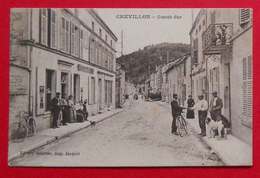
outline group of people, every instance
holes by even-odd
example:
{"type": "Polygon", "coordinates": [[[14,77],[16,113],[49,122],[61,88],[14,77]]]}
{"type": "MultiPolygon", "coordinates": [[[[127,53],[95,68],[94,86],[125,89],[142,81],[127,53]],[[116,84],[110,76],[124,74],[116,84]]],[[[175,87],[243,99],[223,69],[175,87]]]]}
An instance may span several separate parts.
{"type": "Polygon", "coordinates": [[[177,94],[173,94],[173,101],[171,102],[172,114],[173,119],[172,122],[172,126],[171,130],[172,134],[178,135],[177,130],[176,123],[176,119],[181,113],[183,109],[187,109],[186,116],[187,119],[194,119],[195,115],[194,110],[197,110],[198,114],[199,125],[200,127],[201,133],[198,134],[204,137],[204,136],[208,135],[209,136],[214,129],[218,131],[217,136],[221,136],[223,128],[227,126],[227,119],[221,114],[223,106],[223,104],[222,100],[218,95],[216,91],[215,90],[212,94],[212,98],[209,105],[203,95],[199,95],[198,97],[198,101],[196,104],[195,102],[191,95],[189,95],[187,102],[187,106],[186,108],[179,105],[178,101],[178,97],[177,94]],[[206,128],[206,124],[208,124],[207,130],[206,128]]]}
{"type": "Polygon", "coordinates": [[[59,128],[59,125],[67,125],[67,123],[78,122],[82,122],[88,118],[87,104],[87,100],[84,101],[79,103],[80,107],[76,109],[76,105],[75,105],[73,100],[73,96],[71,94],[66,100],[65,97],[60,98],[60,94],[61,93],[57,92],[55,97],[52,99],[50,105],[51,103],[52,121],[52,128],[59,128]]]}

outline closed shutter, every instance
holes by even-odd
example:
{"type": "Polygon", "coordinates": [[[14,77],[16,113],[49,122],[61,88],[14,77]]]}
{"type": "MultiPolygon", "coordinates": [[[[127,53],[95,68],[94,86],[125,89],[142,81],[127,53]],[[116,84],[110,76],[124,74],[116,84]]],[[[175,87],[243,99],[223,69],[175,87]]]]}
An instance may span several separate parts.
{"type": "Polygon", "coordinates": [[[240,25],[242,25],[250,21],[250,9],[248,8],[243,8],[241,9],[240,10],[240,25]]]}
{"type": "Polygon", "coordinates": [[[75,52],[75,26],[71,21],[71,26],[70,24],[71,28],[70,27],[71,31],[71,38],[70,39],[71,45],[70,50],[71,48],[71,54],[73,54],[74,56],[75,52]]]}
{"type": "Polygon", "coordinates": [[[43,8],[45,9],[40,9],[40,43],[44,45],[47,45],[47,33],[48,25],[47,21],[48,23],[47,9],[43,8]]]}
{"type": "Polygon", "coordinates": [[[60,27],[61,25],[60,32],[60,45],[62,50],[66,51],[66,39],[65,32],[66,34],[65,30],[66,26],[65,18],[62,17],[61,19],[61,23],[60,27]]]}
{"type": "Polygon", "coordinates": [[[51,24],[50,22],[51,26],[51,46],[52,48],[56,48],[57,46],[57,27],[56,23],[57,25],[57,20],[56,13],[55,11],[51,9],[51,18],[50,16],[51,24]]]}
{"type": "Polygon", "coordinates": [[[247,118],[251,120],[252,114],[252,79],[252,57],[250,56],[246,58],[243,58],[243,92],[242,90],[243,95],[242,99],[243,103],[242,108],[243,115],[247,117],[247,118]]]}

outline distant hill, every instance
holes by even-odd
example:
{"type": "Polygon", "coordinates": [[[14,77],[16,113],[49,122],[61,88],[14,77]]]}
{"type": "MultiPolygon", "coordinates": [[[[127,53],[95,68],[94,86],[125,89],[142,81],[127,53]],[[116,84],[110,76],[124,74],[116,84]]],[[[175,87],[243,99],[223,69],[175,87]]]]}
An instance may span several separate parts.
{"type": "Polygon", "coordinates": [[[148,78],[149,74],[149,65],[150,67],[150,73],[151,73],[155,71],[156,65],[163,64],[167,63],[167,55],[168,57],[168,62],[172,61],[190,52],[190,45],[186,44],[178,43],[159,43],[161,44],[152,45],[144,47],[144,48],[126,55],[120,56],[122,57],[117,58],[117,62],[121,64],[125,67],[126,73],[126,79],[133,83],[137,84],[142,83],[148,78]]]}

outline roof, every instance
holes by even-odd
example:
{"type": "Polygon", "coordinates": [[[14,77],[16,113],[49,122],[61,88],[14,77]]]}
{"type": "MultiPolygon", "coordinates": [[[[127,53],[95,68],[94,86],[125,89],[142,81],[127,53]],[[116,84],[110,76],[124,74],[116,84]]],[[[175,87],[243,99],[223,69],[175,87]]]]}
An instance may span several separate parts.
{"type": "Polygon", "coordinates": [[[172,62],[167,64],[167,67],[164,72],[165,73],[169,72],[169,71],[175,67],[180,64],[187,59],[188,59],[189,56],[190,58],[190,54],[186,55],[185,55],[179,58],[172,62]]]}
{"type": "Polygon", "coordinates": [[[89,9],[90,14],[95,18],[96,18],[97,21],[99,21],[100,25],[112,36],[115,41],[119,40],[118,39],[116,36],[108,26],[98,14],[94,9],[89,9]]]}
{"type": "Polygon", "coordinates": [[[200,9],[200,10],[195,19],[192,25],[192,27],[189,33],[191,35],[192,32],[197,24],[201,17],[205,12],[206,15],[206,9],[200,9]]]}

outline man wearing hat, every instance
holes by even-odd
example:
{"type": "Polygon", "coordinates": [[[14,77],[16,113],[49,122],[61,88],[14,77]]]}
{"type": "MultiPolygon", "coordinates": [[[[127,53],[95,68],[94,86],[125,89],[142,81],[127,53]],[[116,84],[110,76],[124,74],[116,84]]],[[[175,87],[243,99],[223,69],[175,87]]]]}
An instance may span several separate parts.
{"type": "Polygon", "coordinates": [[[53,121],[52,128],[58,128],[58,119],[60,111],[60,102],[59,104],[60,100],[60,93],[58,92],[56,92],[56,95],[51,101],[53,121]]]}
{"type": "Polygon", "coordinates": [[[212,94],[213,97],[210,103],[210,110],[211,118],[215,121],[220,121],[221,119],[221,111],[223,107],[223,103],[221,98],[219,98],[216,91],[215,90],[212,94]]]}
{"type": "Polygon", "coordinates": [[[204,136],[202,137],[206,136],[206,123],[205,123],[207,116],[208,106],[208,102],[205,100],[203,95],[199,95],[198,98],[199,100],[193,108],[193,109],[197,109],[198,112],[199,124],[201,131],[202,132],[198,135],[204,136]]]}
{"type": "Polygon", "coordinates": [[[177,99],[177,94],[173,94],[173,99],[171,103],[172,115],[173,119],[172,122],[171,133],[177,135],[178,135],[177,132],[176,119],[178,115],[180,115],[183,108],[180,106],[179,105],[177,100],[178,98],[177,99]]]}

